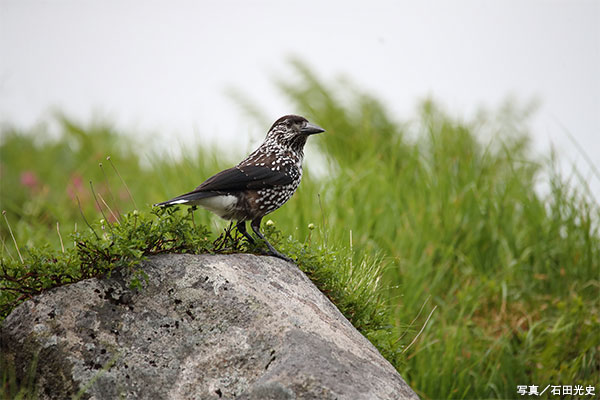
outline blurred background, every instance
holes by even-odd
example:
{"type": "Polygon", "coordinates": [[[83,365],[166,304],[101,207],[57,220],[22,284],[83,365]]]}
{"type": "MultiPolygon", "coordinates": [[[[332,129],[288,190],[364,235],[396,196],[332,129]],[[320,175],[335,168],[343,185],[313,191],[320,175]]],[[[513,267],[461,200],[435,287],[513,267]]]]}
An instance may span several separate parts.
{"type": "Polygon", "coordinates": [[[297,110],[273,86],[273,77],[294,81],[287,64],[290,56],[300,59],[326,80],[343,76],[383,101],[394,119],[409,119],[419,100],[431,96],[455,116],[469,118],[483,108],[495,109],[508,99],[535,111],[530,119],[535,150],[546,154],[552,144],[559,152],[562,169],[567,173],[575,163],[599,199],[600,185],[578,147],[584,148],[597,166],[600,161],[597,150],[600,144],[600,4],[596,1],[425,1],[323,2],[310,0],[299,2],[186,1],[162,2],[2,0],[0,14],[0,120],[24,128],[49,120],[48,115],[57,110],[76,120],[107,119],[144,140],[159,143],[162,150],[178,153],[183,142],[219,142],[224,147],[251,137],[258,142],[269,125],[252,126],[232,97],[232,92],[249,94],[267,122],[297,110]]]}
{"type": "MultiPolygon", "coordinates": [[[[270,215],[278,229],[290,238],[335,253],[342,264],[349,260],[350,268],[340,268],[339,276],[361,289],[360,279],[374,280],[373,265],[383,272],[379,294],[386,306],[379,312],[390,324],[364,333],[392,363],[422,398],[517,398],[517,385],[597,385],[600,374],[600,235],[598,230],[600,187],[600,1],[406,1],[258,2],[0,0],[0,204],[24,255],[28,248],[60,249],[57,221],[65,235],[83,226],[81,212],[93,221],[131,210],[148,211],[149,205],[189,190],[222,168],[230,167],[258,145],[273,121],[284,114],[301,113],[328,131],[310,139],[305,163],[306,175],[298,192],[286,206],[270,215]],[[101,207],[90,192],[89,181],[106,203],[101,207]],[[308,224],[318,226],[312,238],[308,224]]],[[[6,223],[0,227],[3,259],[21,265],[6,223]]],[[[219,232],[224,223],[204,212],[197,212],[198,221],[219,232]]]]}

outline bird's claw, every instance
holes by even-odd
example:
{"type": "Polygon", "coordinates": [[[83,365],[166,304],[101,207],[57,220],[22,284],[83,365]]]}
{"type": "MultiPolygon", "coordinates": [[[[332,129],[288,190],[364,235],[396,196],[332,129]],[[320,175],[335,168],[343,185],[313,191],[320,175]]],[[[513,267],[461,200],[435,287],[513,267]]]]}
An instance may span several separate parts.
{"type": "Polygon", "coordinates": [[[285,261],[295,263],[295,261],[291,258],[277,251],[269,251],[268,255],[279,258],[285,261]]]}

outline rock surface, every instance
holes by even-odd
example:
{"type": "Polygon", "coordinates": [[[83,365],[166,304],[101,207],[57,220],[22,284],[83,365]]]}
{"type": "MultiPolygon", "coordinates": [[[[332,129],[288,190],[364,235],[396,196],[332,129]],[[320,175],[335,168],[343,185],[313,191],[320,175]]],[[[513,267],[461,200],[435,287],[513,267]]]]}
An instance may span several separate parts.
{"type": "Polygon", "coordinates": [[[3,358],[13,363],[18,374],[24,374],[38,354],[36,381],[40,399],[65,399],[84,390],[83,399],[302,399],[416,399],[415,394],[393,368],[296,266],[274,258],[249,255],[164,255],[151,258],[142,265],[150,280],[141,291],[131,291],[122,275],[115,274],[109,279],[91,279],[54,289],[20,305],[9,315],[0,328],[0,341],[3,358]]]}

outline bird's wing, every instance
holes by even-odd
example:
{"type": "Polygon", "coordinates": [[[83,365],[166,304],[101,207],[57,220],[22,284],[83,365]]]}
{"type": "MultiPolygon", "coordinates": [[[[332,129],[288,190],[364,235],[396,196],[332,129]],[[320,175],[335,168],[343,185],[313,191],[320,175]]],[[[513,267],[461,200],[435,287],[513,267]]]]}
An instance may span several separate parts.
{"type": "Polygon", "coordinates": [[[237,166],[232,168],[222,171],[208,179],[196,188],[193,192],[235,192],[250,189],[258,190],[278,186],[283,186],[292,183],[293,179],[286,173],[279,171],[275,171],[269,167],[261,166],[245,166],[241,167],[237,166]]]}
{"type": "Polygon", "coordinates": [[[237,166],[232,168],[222,171],[208,179],[192,191],[178,196],[170,200],[160,203],[155,204],[155,206],[167,206],[177,204],[183,204],[204,198],[251,189],[252,190],[257,190],[290,184],[294,180],[288,175],[279,171],[275,171],[268,167],[260,166],[247,166],[239,167],[237,166]]]}

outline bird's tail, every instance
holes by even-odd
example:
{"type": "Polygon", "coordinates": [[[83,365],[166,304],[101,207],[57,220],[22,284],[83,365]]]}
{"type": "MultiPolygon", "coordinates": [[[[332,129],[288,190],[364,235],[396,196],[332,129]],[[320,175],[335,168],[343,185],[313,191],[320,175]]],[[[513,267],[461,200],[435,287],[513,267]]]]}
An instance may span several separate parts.
{"type": "Polygon", "coordinates": [[[167,201],[155,204],[152,206],[165,207],[181,204],[193,205],[195,201],[197,201],[205,198],[212,197],[218,195],[218,193],[212,192],[197,191],[194,191],[181,195],[167,201]]]}

